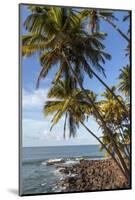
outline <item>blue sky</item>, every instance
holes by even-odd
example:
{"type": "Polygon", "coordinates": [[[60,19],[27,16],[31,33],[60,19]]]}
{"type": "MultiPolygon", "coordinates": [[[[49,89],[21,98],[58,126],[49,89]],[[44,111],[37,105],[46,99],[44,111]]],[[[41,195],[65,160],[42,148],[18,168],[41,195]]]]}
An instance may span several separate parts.
{"type": "MultiPolygon", "coordinates": [[[[50,72],[46,79],[42,81],[38,90],[35,89],[36,82],[40,69],[40,65],[38,55],[34,55],[27,58],[22,58],[22,91],[23,115],[22,119],[23,131],[22,129],[23,146],[49,146],[72,145],[97,144],[96,140],[82,127],[79,128],[77,132],[77,137],[73,139],[66,138],[66,140],[63,139],[63,128],[64,118],[55,126],[51,132],[49,131],[51,124],[51,117],[45,118],[43,114],[42,110],[44,103],[47,99],[47,95],[52,79],[56,72],[57,66],[52,70],[50,72]]],[[[109,33],[104,43],[106,47],[106,51],[111,54],[112,58],[111,61],[107,61],[104,67],[106,71],[107,78],[104,78],[101,74],[100,77],[110,86],[118,83],[118,79],[119,69],[124,66],[128,63],[128,58],[126,58],[124,50],[127,44],[121,36],[109,25],[104,22],[101,22],[101,31],[109,33]]],[[[94,78],[90,80],[87,76],[85,76],[84,87],[93,90],[100,95],[104,89],[102,85],[94,78]]],[[[126,33],[127,29],[127,24],[122,22],[122,17],[128,13],[121,11],[115,11],[115,15],[119,20],[117,23],[121,30],[126,33]]],[[[24,21],[29,14],[30,14],[26,6],[22,5],[21,8],[21,19],[22,35],[27,33],[23,26],[24,21]]],[[[101,132],[96,124],[93,119],[88,119],[90,120],[86,123],[89,128],[98,135],[101,136],[101,132]]]]}

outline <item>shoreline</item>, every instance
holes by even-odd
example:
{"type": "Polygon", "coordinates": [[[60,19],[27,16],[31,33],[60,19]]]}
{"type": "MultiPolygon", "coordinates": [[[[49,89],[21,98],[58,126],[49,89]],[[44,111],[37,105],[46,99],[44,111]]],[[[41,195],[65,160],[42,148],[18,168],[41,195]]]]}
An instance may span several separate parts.
{"type": "Polygon", "coordinates": [[[56,167],[63,176],[63,178],[56,185],[56,189],[61,192],[66,192],[87,191],[101,190],[120,189],[126,189],[130,188],[130,187],[117,166],[111,158],[106,158],[102,159],[90,160],[83,159],[78,162],[80,163],[70,165],[68,166],[61,164],[56,165],[56,167]]]}

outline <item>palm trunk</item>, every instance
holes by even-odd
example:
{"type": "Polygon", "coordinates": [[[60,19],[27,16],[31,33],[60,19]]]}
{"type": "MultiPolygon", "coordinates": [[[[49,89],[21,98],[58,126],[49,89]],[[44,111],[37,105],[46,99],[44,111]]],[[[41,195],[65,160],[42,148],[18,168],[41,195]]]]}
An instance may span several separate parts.
{"type": "Polygon", "coordinates": [[[64,52],[62,52],[64,58],[66,62],[70,68],[79,85],[82,90],[84,93],[86,97],[90,103],[90,107],[91,105],[94,109],[97,115],[102,123],[104,130],[106,130],[109,136],[113,146],[114,146],[115,151],[121,162],[122,166],[124,169],[127,177],[130,177],[130,174],[125,162],[115,142],[113,138],[113,135],[110,129],[107,127],[105,122],[103,118],[99,112],[91,99],[88,95],[83,87],[82,83],[80,81],[75,72],[72,68],[72,67],[67,58],[64,52]]]}
{"type": "Polygon", "coordinates": [[[99,14],[99,17],[103,19],[105,21],[109,23],[120,35],[121,35],[129,44],[130,40],[118,27],[111,21],[106,17],[103,16],[99,14]]]}
{"type": "Polygon", "coordinates": [[[105,144],[104,146],[104,144],[91,130],[82,122],[80,122],[85,129],[94,137],[95,137],[97,141],[101,144],[111,157],[118,166],[122,173],[126,179],[128,178],[123,169],[115,157],[109,150],[106,146],[105,144]]]}
{"type": "Polygon", "coordinates": [[[66,137],[66,132],[65,134],[66,130],[66,126],[67,116],[67,112],[66,112],[64,125],[64,135],[63,133],[64,137],[65,140],[66,137]]]}
{"type": "Polygon", "coordinates": [[[124,142],[124,139],[120,130],[119,129],[119,133],[123,143],[122,146],[123,144],[123,148],[122,153],[124,154],[128,161],[130,161],[130,156],[129,158],[130,155],[127,147],[124,142]],[[126,153],[126,151],[127,151],[127,152],[126,153]]]}
{"type": "Polygon", "coordinates": [[[89,68],[92,73],[101,83],[107,90],[108,88],[108,90],[116,99],[127,115],[129,114],[127,114],[128,112],[126,108],[122,103],[117,96],[116,94],[115,96],[115,94],[108,86],[99,76],[95,73],[86,61],[84,61],[87,66],[88,68],[89,66],[89,68]]]}
{"type": "Polygon", "coordinates": [[[116,96],[114,92],[112,92],[112,91],[104,81],[92,70],[93,75],[105,86],[105,88],[109,89],[108,90],[116,99],[127,115],[128,112],[126,108],[121,102],[117,96],[117,94],[116,96]]]}
{"type": "Polygon", "coordinates": [[[106,125],[106,124],[100,113],[98,112],[96,107],[90,98],[85,91],[85,90],[79,82],[80,88],[81,86],[82,92],[83,90],[85,94],[90,103],[94,109],[97,115],[101,121],[104,129],[106,130],[110,138],[111,142],[114,147],[115,151],[118,156],[125,171],[128,178],[129,174],[128,169],[124,160],[115,141],[114,141],[112,132],[110,130],[106,125]]]}
{"type": "MultiPolygon", "coordinates": [[[[125,148],[123,148],[122,153],[127,159],[129,162],[130,160],[130,159],[125,150],[127,149],[124,142],[121,131],[120,130],[119,128],[119,134],[122,140],[123,144],[125,148]]],[[[111,131],[116,132],[115,126],[115,124],[113,128],[112,126],[113,130],[111,131]]],[[[111,122],[112,124],[114,123],[112,122],[111,122]]]]}
{"type": "Polygon", "coordinates": [[[123,130],[123,127],[122,127],[119,129],[122,140],[126,149],[129,156],[130,156],[130,155],[129,148],[128,150],[126,143],[125,145],[125,140],[122,134],[123,130]]]}

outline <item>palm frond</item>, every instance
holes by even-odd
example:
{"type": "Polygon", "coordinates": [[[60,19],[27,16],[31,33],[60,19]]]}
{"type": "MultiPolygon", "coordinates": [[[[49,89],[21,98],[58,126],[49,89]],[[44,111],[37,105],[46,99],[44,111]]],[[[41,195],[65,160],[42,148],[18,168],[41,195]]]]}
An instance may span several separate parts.
{"type": "Polygon", "coordinates": [[[51,115],[59,110],[61,110],[63,106],[64,102],[62,101],[54,100],[52,101],[46,101],[44,107],[43,112],[45,116],[51,115]]]}

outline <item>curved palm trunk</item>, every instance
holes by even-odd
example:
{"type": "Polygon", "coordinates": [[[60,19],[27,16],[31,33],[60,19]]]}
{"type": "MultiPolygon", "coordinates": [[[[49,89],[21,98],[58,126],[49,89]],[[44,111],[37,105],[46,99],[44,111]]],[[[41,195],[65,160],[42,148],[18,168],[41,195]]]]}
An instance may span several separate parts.
{"type": "Polygon", "coordinates": [[[104,146],[104,144],[91,130],[82,122],[80,122],[85,129],[95,138],[96,138],[97,141],[101,144],[111,157],[118,166],[122,173],[125,177],[127,179],[128,178],[123,169],[115,157],[109,150],[106,146],[105,144],[104,146]]]}
{"type": "MultiPolygon", "coordinates": [[[[124,147],[122,151],[122,154],[126,157],[129,162],[130,162],[130,158],[127,154],[125,150],[127,150],[127,146],[126,148],[122,135],[122,134],[119,128],[119,134],[121,138],[124,145],[124,147]]],[[[113,132],[115,132],[117,130],[113,128],[113,132]]],[[[111,122],[112,124],[114,123],[112,122],[111,122]]]]}
{"type": "Polygon", "coordinates": [[[121,35],[129,44],[130,40],[118,27],[111,21],[106,17],[103,16],[99,14],[99,17],[103,19],[105,21],[109,23],[120,35],[121,35]]]}
{"type": "Polygon", "coordinates": [[[113,95],[121,106],[125,112],[125,113],[129,113],[128,112],[126,108],[121,102],[117,96],[117,94],[116,96],[114,92],[112,92],[112,91],[104,81],[92,70],[93,75],[106,87],[104,88],[107,88],[109,92],[113,95]]]}
{"type": "Polygon", "coordinates": [[[92,73],[101,83],[107,90],[108,88],[108,90],[116,99],[127,115],[128,118],[128,112],[126,108],[122,103],[117,96],[116,94],[115,96],[115,94],[103,80],[95,73],[86,61],[85,62],[86,64],[89,68],[92,73]]]}
{"type": "MultiPolygon", "coordinates": [[[[119,136],[121,137],[123,144],[124,147],[122,151],[123,155],[127,158],[128,161],[130,161],[130,157],[127,155],[126,151],[127,149],[127,153],[128,152],[127,148],[125,144],[123,136],[121,130],[120,132],[120,128],[118,129],[119,131],[119,136]]],[[[113,129],[114,133],[116,129],[113,129]]],[[[112,124],[114,123],[112,122],[111,122],[112,124]]]]}
{"type": "Polygon", "coordinates": [[[109,128],[107,127],[105,122],[100,113],[98,112],[96,107],[92,101],[87,94],[82,86],[80,84],[81,89],[85,92],[86,97],[88,98],[90,103],[94,109],[97,115],[101,121],[104,128],[107,132],[111,141],[111,142],[114,147],[115,151],[118,156],[125,171],[127,177],[129,177],[129,172],[125,162],[122,156],[116,143],[113,138],[113,135],[109,128]]]}
{"type": "Polygon", "coordinates": [[[67,116],[67,112],[66,112],[64,125],[64,132],[63,136],[64,134],[64,140],[66,137],[66,126],[67,116]]]}
{"type": "Polygon", "coordinates": [[[130,176],[130,173],[122,156],[118,148],[118,147],[113,138],[113,135],[110,129],[107,127],[105,122],[103,118],[99,112],[91,99],[88,95],[83,87],[83,86],[75,72],[72,68],[72,67],[67,58],[64,52],[62,52],[63,57],[70,68],[76,79],[80,87],[84,93],[86,97],[90,103],[90,107],[91,105],[94,109],[97,115],[102,123],[104,129],[107,131],[108,135],[109,136],[113,146],[114,146],[115,151],[120,160],[123,167],[125,171],[126,175],[128,178],[129,180],[130,176]]]}
{"type": "Polygon", "coordinates": [[[120,131],[120,135],[122,139],[122,143],[123,142],[127,152],[130,157],[130,153],[128,148],[126,144],[125,145],[125,140],[122,134],[123,130],[123,127],[122,127],[118,130],[120,131]]]}

